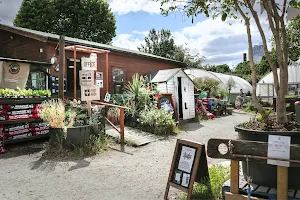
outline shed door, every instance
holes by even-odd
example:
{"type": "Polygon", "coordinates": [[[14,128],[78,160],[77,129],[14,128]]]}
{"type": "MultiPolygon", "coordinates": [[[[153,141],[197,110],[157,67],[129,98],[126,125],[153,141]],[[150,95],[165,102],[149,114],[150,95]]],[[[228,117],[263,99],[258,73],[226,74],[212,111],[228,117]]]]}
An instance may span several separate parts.
{"type": "Polygon", "coordinates": [[[182,77],[181,78],[181,83],[182,99],[182,107],[183,119],[186,120],[184,119],[189,119],[189,101],[188,84],[188,80],[189,82],[188,78],[182,77]]]}

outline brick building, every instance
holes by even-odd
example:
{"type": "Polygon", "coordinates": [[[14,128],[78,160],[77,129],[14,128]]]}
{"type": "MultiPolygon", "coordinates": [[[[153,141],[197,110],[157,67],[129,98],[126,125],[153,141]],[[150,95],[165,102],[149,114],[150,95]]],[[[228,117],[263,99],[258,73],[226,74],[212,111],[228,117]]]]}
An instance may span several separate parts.
{"type": "MultiPolygon", "coordinates": [[[[52,83],[50,79],[54,77],[58,77],[58,72],[59,68],[58,64],[59,56],[59,35],[21,28],[4,25],[0,25],[0,69],[1,67],[1,62],[3,66],[12,66],[9,64],[17,63],[21,66],[30,64],[26,87],[31,88],[43,89],[47,88],[52,89],[52,83]],[[58,61],[54,64],[51,64],[50,60],[54,57],[58,61]]],[[[84,40],[67,37],[65,38],[66,46],[77,45],[102,49],[110,51],[108,55],[108,62],[109,72],[108,77],[109,93],[115,93],[122,92],[123,85],[131,80],[133,74],[138,73],[142,75],[152,71],[184,67],[183,63],[165,58],[137,51],[130,50],[84,40]]],[[[66,81],[66,95],[72,97],[73,93],[74,75],[73,70],[74,60],[72,51],[66,51],[65,75],[66,81]]],[[[97,71],[105,73],[105,54],[98,54],[97,61],[97,71]]],[[[80,58],[89,54],[77,52],[77,61],[76,68],[78,72],[81,68],[80,58]]],[[[80,94],[80,89],[79,82],[76,81],[78,97],[80,94]]],[[[101,91],[101,99],[103,100],[105,93],[104,87],[101,91]]],[[[5,80],[3,80],[0,86],[4,87],[5,80]]],[[[79,81],[79,76],[75,79],[79,81]]]]}

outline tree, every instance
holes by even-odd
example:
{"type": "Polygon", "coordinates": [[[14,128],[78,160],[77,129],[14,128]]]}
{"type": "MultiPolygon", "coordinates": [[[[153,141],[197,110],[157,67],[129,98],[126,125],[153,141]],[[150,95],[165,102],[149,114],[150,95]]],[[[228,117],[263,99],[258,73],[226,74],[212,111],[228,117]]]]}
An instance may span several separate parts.
{"type": "Polygon", "coordinates": [[[220,64],[222,65],[217,65],[216,68],[216,72],[219,73],[231,73],[230,67],[226,64],[220,64]]]}
{"type": "Polygon", "coordinates": [[[219,81],[216,80],[212,78],[206,77],[202,77],[200,78],[196,78],[194,81],[195,86],[202,91],[208,91],[208,95],[207,96],[209,97],[211,93],[212,92],[216,92],[218,88],[219,84],[219,81]]]}
{"type": "Polygon", "coordinates": [[[251,74],[250,63],[249,61],[245,61],[240,63],[239,63],[235,69],[234,72],[235,74],[242,77],[244,75],[249,75],[251,74]]]}
{"type": "Polygon", "coordinates": [[[293,61],[297,61],[300,57],[300,15],[297,16],[291,20],[290,24],[288,24],[287,29],[288,40],[289,48],[289,58],[293,61]]]}
{"type": "MultiPolygon", "coordinates": [[[[170,30],[167,30],[163,29],[159,31],[155,30],[157,29],[152,28],[149,32],[147,37],[145,37],[145,45],[141,45],[141,47],[138,47],[138,50],[147,53],[157,55],[163,57],[172,59],[175,55],[178,56],[178,54],[175,54],[176,50],[176,46],[172,35],[170,30]]],[[[178,59],[183,59],[183,55],[182,55],[176,58],[178,59]]]]}
{"type": "Polygon", "coordinates": [[[288,84],[288,41],[285,21],[285,17],[288,7],[300,7],[300,2],[297,0],[284,0],[277,4],[276,0],[246,0],[242,1],[238,0],[208,0],[204,1],[200,0],[199,1],[189,0],[184,4],[173,4],[182,0],[160,0],[163,7],[167,3],[171,3],[171,6],[166,9],[161,8],[162,14],[167,15],[171,11],[182,9],[188,17],[192,17],[192,19],[198,15],[204,13],[208,18],[210,15],[214,18],[221,16],[222,21],[224,21],[229,17],[236,19],[240,17],[245,24],[247,33],[248,43],[248,51],[252,80],[252,100],[255,106],[266,122],[268,122],[268,117],[262,106],[259,102],[256,95],[256,69],[253,58],[253,48],[250,22],[252,18],[256,26],[257,27],[261,37],[266,58],[273,73],[274,81],[274,86],[277,96],[276,106],[277,112],[277,122],[283,124],[287,122],[285,96],[287,90],[288,84]],[[280,70],[280,75],[278,76],[276,64],[272,59],[268,49],[267,40],[266,35],[262,27],[259,15],[255,8],[256,3],[261,5],[261,12],[265,12],[275,43],[275,50],[279,68],[280,70]]]}
{"type": "Polygon", "coordinates": [[[36,30],[46,32],[65,35],[71,37],[83,39],[106,44],[111,42],[113,37],[116,35],[116,21],[114,15],[109,8],[109,4],[102,0],[23,0],[21,7],[14,21],[14,25],[17,26],[36,30]]]}
{"type": "Polygon", "coordinates": [[[228,97],[230,100],[230,93],[233,87],[234,88],[236,84],[236,83],[232,77],[230,77],[226,84],[226,87],[228,91],[228,97]]]}
{"type": "Polygon", "coordinates": [[[170,30],[164,29],[160,30],[160,31],[153,28],[149,31],[148,36],[145,37],[145,45],[141,45],[141,47],[138,47],[138,50],[143,52],[148,53],[167,58],[175,60],[182,62],[184,62],[188,68],[200,68],[203,61],[203,58],[198,55],[191,55],[189,49],[185,48],[182,46],[178,46],[176,45],[173,37],[170,30]]]}

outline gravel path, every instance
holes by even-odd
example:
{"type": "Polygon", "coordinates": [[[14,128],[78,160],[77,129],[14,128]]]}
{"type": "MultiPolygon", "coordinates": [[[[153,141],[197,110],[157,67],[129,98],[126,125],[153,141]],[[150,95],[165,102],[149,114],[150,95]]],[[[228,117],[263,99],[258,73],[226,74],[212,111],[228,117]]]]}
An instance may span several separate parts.
{"type": "MultiPolygon", "coordinates": [[[[163,197],[172,157],[176,141],[176,137],[165,140],[154,142],[140,148],[125,147],[126,153],[111,150],[97,156],[80,160],[64,161],[45,160],[41,157],[42,153],[39,148],[30,147],[31,152],[24,155],[20,155],[20,147],[17,153],[13,149],[4,155],[0,155],[0,200],[38,200],[43,199],[52,200],[97,200],[131,200],[135,199],[140,200],[161,200],[163,197]]],[[[200,123],[185,123],[182,128],[184,131],[177,136],[179,138],[191,140],[207,144],[207,141],[211,138],[235,138],[236,136],[233,126],[239,123],[249,119],[249,115],[233,113],[234,115],[215,119],[200,123]]],[[[175,198],[177,195],[177,191],[171,190],[171,196],[175,198]]],[[[219,160],[208,159],[209,164],[219,162],[219,160]]],[[[24,147],[24,151],[29,149],[24,147]]]]}

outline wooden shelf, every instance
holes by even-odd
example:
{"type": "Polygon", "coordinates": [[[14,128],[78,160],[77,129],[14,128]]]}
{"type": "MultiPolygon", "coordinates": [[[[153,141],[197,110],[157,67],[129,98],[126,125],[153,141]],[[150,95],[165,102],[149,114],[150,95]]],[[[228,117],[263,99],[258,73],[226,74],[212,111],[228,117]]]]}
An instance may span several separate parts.
{"type": "Polygon", "coordinates": [[[45,138],[49,137],[49,133],[45,134],[44,134],[33,136],[32,136],[21,138],[12,139],[6,140],[4,142],[5,145],[9,144],[13,144],[16,143],[29,141],[39,139],[45,138]]]}
{"type": "Polygon", "coordinates": [[[35,119],[36,118],[31,118],[27,119],[15,120],[10,120],[0,121],[0,125],[10,125],[19,124],[26,123],[37,122],[41,122],[43,121],[39,118],[35,119]]]}
{"type": "Polygon", "coordinates": [[[35,104],[43,102],[45,100],[51,99],[51,97],[47,97],[43,98],[24,98],[20,99],[8,98],[1,98],[0,100],[0,104],[35,104]]]}

